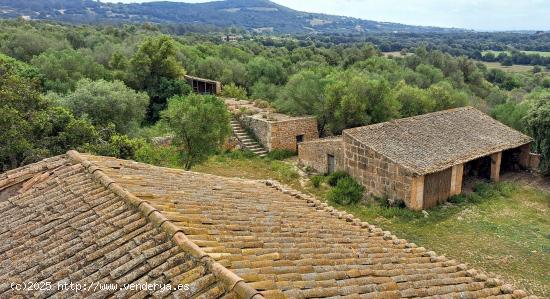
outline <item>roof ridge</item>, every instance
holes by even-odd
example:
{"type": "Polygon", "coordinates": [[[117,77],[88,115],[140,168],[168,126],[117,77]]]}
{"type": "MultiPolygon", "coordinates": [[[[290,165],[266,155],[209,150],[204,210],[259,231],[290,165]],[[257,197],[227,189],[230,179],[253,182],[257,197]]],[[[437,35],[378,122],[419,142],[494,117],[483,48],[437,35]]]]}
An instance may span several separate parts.
{"type": "Polygon", "coordinates": [[[453,259],[450,260],[443,255],[438,255],[433,251],[428,251],[423,247],[419,247],[414,243],[409,242],[404,239],[400,239],[395,235],[376,226],[363,221],[351,214],[333,207],[317,199],[313,196],[307,195],[290,187],[288,187],[274,180],[263,180],[262,182],[278,191],[298,199],[306,200],[308,206],[317,210],[323,210],[332,216],[344,220],[354,226],[358,226],[362,229],[366,229],[370,232],[383,237],[384,240],[392,240],[395,245],[405,243],[405,248],[410,250],[413,249],[418,252],[424,252],[423,256],[429,256],[431,261],[436,262],[447,262],[454,261],[458,263],[460,268],[476,281],[483,281],[495,287],[499,286],[502,294],[521,294],[527,296],[525,291],[517,288],[511,284],[505,284],[492,273],[481,270],[477,270],[457,261],[453,259]]]}
{"type": "Polygon", "coordinates": [[[251,299],[259,299],[264,298],[258,291],[249,285],[239,276],[216,261],[208,254],[186,236],[183,231],[179,228],[160,211],[152,206],[149,202],[138,198],[117,183],[107,175],[98,166],[86,159],[78,152],[74,150],[67,151],[68,159],[76,164],[81,164],[85,169],[96,180],[106,188],[120,197],[129,205],[139,210],[143,216],[161,230],[166,233],[169,237],[179,248],[205,263],[211,272],[227,287],[228,291],[234,291],[240,298],[251,299]]]}
{"type": "Polygon", "coordinates": [[[397,124],[408,121],[427,118],[432,116],[444,114],[451,113],[459,111],[471,110],[475,110],[484,114],[486,114],[472,106],[462,106],[464,107],[459,107],[442,110],[411,116],[403,118],[399,118],[386,121],[367,125],[361,126],[356,127],[343,130],[344,131],[349,131],[357,129],[366,127],[370,127],[381,126],[389,124],[397,124]]]}

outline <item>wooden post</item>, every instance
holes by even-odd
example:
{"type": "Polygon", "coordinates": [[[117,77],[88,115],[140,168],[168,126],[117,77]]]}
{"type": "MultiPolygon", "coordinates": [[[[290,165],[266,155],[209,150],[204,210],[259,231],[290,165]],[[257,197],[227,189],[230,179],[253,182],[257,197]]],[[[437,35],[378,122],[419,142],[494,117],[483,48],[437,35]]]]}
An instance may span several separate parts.
{"type": "Polygon", "coordinates": [[[450,196],[457,195],[461,193],[462,191],[462,186],[463,174],[464,164],[459,164],[461,165],[457,165],[453,166],[452,170],[451,181],[451,185],[450,196]]]}
{"type": "Polygon", "coordinates": [[[425,176],[419,176],[417,177],[412,177],[411,188],[410,202],[407,205],[409,209],[418,211],[423,209],[424,186],[424,180],[425,176]]]}
{"type": "Polygon", "coordinates": [[[493,154],[489,157],[491,157],[491,170],[490,177],[491,181],[496,182],[500,181],[500,171],[502,155],[502,151],[497,153],[493,154]]]}

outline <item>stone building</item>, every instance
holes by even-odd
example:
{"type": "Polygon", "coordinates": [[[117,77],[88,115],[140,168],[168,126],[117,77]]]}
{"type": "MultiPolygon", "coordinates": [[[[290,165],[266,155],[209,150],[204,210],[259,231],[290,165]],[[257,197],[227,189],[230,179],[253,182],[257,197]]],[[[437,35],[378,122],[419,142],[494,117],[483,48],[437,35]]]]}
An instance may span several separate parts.
{"type": "Polygon", "coordinates": [[[416,210],[429,208],[447,200],[448,197],[461,193],[464,178],[477,177],[498,181],[501,169],[506,170],[517,167],[529,167],[530,148],[531,138],[497,121],[480,111],[471,107],[464,107],[362,127],[350,129],[343,132],[344,161],[346,170],[366,187],[370,193],[377,195],[385,195],[395,199],[403,200],[409,208],[416,210]]]}
{"type": "Polygon", "coordinates": [[[319,138],[317,127],[317,122],[315,117],[293,117],[282,114],[274,113],[265,114],[246,115],[241,118],[243,125],[252,131],[262,145],[269,151],[276,149],[285,149],[293,151],[298,151],[298,145],[299,143],[319,138]]]}
{"type": "Polygon", "coordinates": [[[319,139],[316,118],[311,116],[299,117],[294,117],[278,113],[272,108],[266,107],[259,107],[260,105],[251,101],[226,98],[224,100],[228,108],[238,120],[242,126],[255,136],[258,141],[266,150],[271,151],[277,149],[287,149],[293,151],[298,151],[298,144],[302,142],[319,139]]]}
{"type": "Polygon", "coordinates": [[[332,173],[336,171],[344,170],[343,148],[342,143],[342,139],[341,135],[336,137],[330,137],[304,142],[299,145],[299,158],[302,165],[312,168],[322,173],[332,173]]]}
{"type": "MultiPolygon", "coordinates": [[[[481,178],[498,182],[501,171],[527,169],[535,165],[537,156],[530,153],[531,138],[495,120],[477,109],[470,107],[464,107],[381,123],[368,126],[344,130],[340,145],[342,150],[343,169],[365,186],[370,195],[383,196],[402,201],[410,208],[416,210],[427,209],[447,200],[450,196],[462,193],[463,182],[481,178]]],[[[327,172],[329,166],[324,162],[339,144],[336,138],[328,147],[322,148],[320,143],[304,144],[300,154],[300,159],[303,164],[311,166],[322,172],[327,172]]]]}
{"type": "Polygon", "coordinates": [[[204,94],[210,94],[215,95],[220,94],[222,89],[221,82],[202,78],[186,75],[184,77],[187,82],[191,85],[192,89],[195,93],[204,94]]]}

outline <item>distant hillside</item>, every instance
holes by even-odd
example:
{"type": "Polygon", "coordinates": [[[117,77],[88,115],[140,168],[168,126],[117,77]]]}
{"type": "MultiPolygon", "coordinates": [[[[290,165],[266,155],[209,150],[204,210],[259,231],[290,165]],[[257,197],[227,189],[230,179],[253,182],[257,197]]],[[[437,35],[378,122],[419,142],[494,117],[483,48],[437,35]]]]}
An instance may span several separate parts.
{"type": "Polygon", "coordinates": [[[10,18],[23,17],[27,19],[42,19],[78,23],[140,22],[191,24],[208,24],[223,27],[234,26],[260,32],[291,33],[302,33],[313,32],[328,33],[393,32],[421,33],[426,32],[452,32],[461,30],[432,27],[411,26],[395,23],[379,22],[339,16],[301,12],[279,5],[267,0],[231,0],[202,3],[156,2],[137,4],[106,3],[90,0],[0,0],[0,18],[10,18]]]}

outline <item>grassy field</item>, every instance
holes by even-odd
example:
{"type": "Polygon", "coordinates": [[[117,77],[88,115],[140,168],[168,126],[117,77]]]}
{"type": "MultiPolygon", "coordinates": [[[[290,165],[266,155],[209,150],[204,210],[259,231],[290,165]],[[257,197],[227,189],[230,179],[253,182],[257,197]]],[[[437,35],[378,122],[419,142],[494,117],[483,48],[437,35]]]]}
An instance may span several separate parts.
{"type": "Polygon", "coordinates": [[[393,52],[383,52],[382,54],[386,57],[392,56],[395,57],[403,57],[407,55],[401,55],[403,54],[399,51],[395,51],[393,52]]]}
{"type": "MultiPolygon", "coordinates": [[[[447,256],[468,263],[474,267],[497,274],[510,283],[544,297],[550,297],[550,194],[518,184],[506,183],[492,187],[488,185],[470,200],[438,207],[428,211],[429,215],[400,208],[386,208],[374,202],[355,206],[338,206],[368,222],[377,225],[386,230],[390,230],[398,236],[447,256]]],[[[224,176],[258,179],[276,179],[301,191],[310,193],[322,199],[330,188],[324,184],[319,188],[312,187],[311,183],[300,184],[299,176],[294,166],[289,163],[257,158],[249,158],[237,155],[223,155],[214,157],[192,170],[224,176]]]]}
{"type": "MultiPolygon", "coordinates": [[[[550,52],[544,51],[520,51],[526,54],[536,54],[540,55],[544,57],[550,57],[550,52]]],[[[501,53],[506,53],[509,51],[495,51],[492,50],[488,51],[483,51],[482,54],[484,55],[490,52],[494,54],[494,55],[498,55],[501,53]]]]}
{"type": "Polygon", "coordinates": [[[498,69],[509,72],[530,72],[532,71],[534,66],[528,65],[520,65],[504,66],[499,62],[491,62],[477,61],[487,66],[487,68],[493,68],[498,69]]]}

